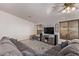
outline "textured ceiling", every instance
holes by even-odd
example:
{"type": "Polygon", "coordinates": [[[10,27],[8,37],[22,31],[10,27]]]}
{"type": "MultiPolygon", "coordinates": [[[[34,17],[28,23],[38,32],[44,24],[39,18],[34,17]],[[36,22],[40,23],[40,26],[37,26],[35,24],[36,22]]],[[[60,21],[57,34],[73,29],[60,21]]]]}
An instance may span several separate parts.
{"type": "MultiPolygon", "coordinates": [[[[63,5],[63,3],[1,3],[0,6],[0,10],[10,13],[14,15],[22,18],[33,22],[36,23],[42,23],[46,21],[48,22],[49,21],[53,20],[58,17],[62,15],[63,14],[56,12],[61,9],[63,5]]],[[[78,6],[79,6],[79,5],[78,4],[78,6]]]]}

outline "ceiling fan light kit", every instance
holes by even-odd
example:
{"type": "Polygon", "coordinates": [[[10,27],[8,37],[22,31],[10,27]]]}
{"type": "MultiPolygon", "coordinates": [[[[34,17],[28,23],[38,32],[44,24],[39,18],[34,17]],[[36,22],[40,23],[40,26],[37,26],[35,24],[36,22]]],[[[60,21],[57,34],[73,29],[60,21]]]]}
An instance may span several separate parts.
{"type": "Polygon", "coordinates": [[[74,4],[76,3],[65,3],[64,6],[64,10],[63,8],[62,13],[69,13],[77,9],[74,4]]]}

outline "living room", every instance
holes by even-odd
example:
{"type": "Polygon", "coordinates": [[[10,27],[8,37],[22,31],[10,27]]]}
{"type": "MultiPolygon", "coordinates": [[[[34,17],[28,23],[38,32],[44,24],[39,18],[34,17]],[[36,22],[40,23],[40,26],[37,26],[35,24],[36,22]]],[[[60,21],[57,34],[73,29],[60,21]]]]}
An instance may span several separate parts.
{"type": "Polygon", "coordinates": [[[79,14],[79,3],[0,3],[0,56],[79,56],[79,47],[78,49],[79,45],[79,16],[78,12],[79,14]]]}

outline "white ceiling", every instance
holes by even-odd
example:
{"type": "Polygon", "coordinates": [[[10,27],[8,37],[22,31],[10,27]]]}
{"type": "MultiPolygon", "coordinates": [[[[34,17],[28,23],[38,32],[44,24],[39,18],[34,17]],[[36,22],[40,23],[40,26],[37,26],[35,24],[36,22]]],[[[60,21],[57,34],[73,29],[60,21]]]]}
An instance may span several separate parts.
{"type": "MultiPolygon", "coordinates": [[[[0,10],[10,13],[14,15],[22,18],[33,22],[36,23],[46,23],[44,22],[48,23],[47,22],[49,23],[49,21],[52,23],[51,21],[55,20],[56,18],[61,16],[64,14],[57,12],[57,11],[61,9],[63,5],[63,3],[0,3],[0,10]],[[60,9],[60,7],[61,7],[61,8],[60,9]],[[52,9],[51,10],[51,8],[52,8],[52,9]]],[[[76,5],[79,6],[79,4],[76,5]]]]}

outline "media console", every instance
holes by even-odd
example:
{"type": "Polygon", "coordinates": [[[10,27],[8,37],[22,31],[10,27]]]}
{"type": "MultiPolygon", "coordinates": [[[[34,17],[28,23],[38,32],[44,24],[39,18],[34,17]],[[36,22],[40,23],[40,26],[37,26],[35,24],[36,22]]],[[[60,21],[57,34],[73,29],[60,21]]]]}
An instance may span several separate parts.
{"type": "Polygon", "coordinates": [[[31,39],[33,40],[37,40],[48,44],[55,45],[56,45],[58,41],[58,37],[59,36],[55,35],[52,37],[51,37],[48,35],[42,35],[41,37],[36,35],[34,37],[33,35],[31,39]]]}
{"type": "Polygon", "coordinates": [[[43,36],[41,41],[42,41],[49,44],[56,45],[57,43],[57,35],[52,36],[54,37],[48,35],[44,36],[46,35],[43,36]]]}

